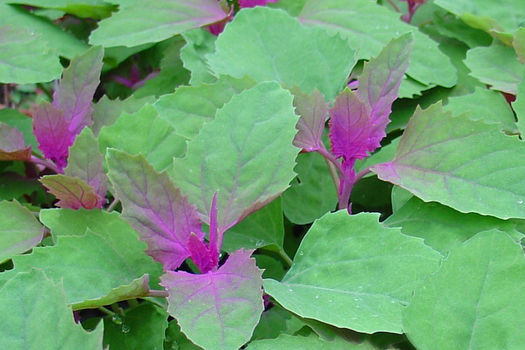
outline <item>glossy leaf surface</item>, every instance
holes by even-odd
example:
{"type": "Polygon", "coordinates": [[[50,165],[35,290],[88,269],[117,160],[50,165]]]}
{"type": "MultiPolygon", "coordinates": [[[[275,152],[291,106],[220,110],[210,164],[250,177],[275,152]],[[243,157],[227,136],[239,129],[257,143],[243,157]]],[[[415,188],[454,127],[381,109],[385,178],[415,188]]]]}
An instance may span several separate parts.
{"type": "Polygon", "coordinates": [[[122,7],[120,11],[109,18],[101,22],[98,29],[94,31],[90,38],[90,43],[96,45],[102,45],[106,47],[119,46],[131,47],[146,43],[158,42],[188,30],[198,28],[224,19],[227,15],[223,10],[218,2],[214,0],[159,0],[152,3],[147,0],[139,0],[122,7]]]}
{"type": "Polygon", "coordinates": [[[0,312],[4,315],[9,315],[9,318],[1,318],[0,323],[0,334],[3,346],[9,349],[68,349],[75,348],[82,343],[82,348],[88,350],[102,349],[103,327],[99,327],[94,331],[89,333],[82,329],[81,325],[75,324],[71,308],[67,306],[64,291],[60,283],[49,278],[40,270],[33,269],[25,273],[19,274],[12,279],[6,282],[0,290],[0,312]],[[53,322],[45,322],[41,320],[53,320],[53,322]]]}
{"type": "Polygon", "coordinates": [[[478,234],[466,242],[453,248],[438,272],[426,278],[425,282],[417,288],[412,302],[403,313],[403,326],[411,340],[417,348],[433,350],[449,348],[492,349],[519,349],[525,340],[525,336],[521,330],[521,320],[525,320],[525,313],[516,300],[523,298],[523,276],[525,276],[525,263],[521,246],[501,231],[493,229],[478,234]],[[447,317],[453,313],[455,317],[447,317]]]}
{"type": "Polygon", "coordinates": [[[283,11],[271,9],[263,7],[242,10],[226,28],[216,41],[216,53],[207,57],[212,69],[218,74],[226,74],[240,78],[247,74],[259,82],[273,80],[283,83],[290,87],[296,85],[305,93],[310,94],[315,88],[319,90],[327,100],[332,100],[345,84],[347,78],[355,62],[354,58],[355,52],[346,42],[337,36],[330,36],[323,30],[302,26],[296,19],[291,17],[283,11]]]}
{"type": "Polygon", "coordinates": [[[291,144],[296,132],[295,126],[297,118],[293,111],[291,94],[274,82],[266,82],[236,95],[218,111],[214,120],[204,125],[200,133],[188,146],[188,151],[184,159],[174,159],[174,170],[172,177],[176,185],[189,197],[189,201],[195,204],[202,215],[202,221],[208,222],[212,197],[217,192],[218,208],[218,223],[221,230],[226,230],[252,212],[268,203],[285,190],[295,174],[293,170],[298,149],[291,144]],[[265,169],[263,174],[260,169],[265,169]],[[257,176],[257,181],[252,180],[257,176]]]}
{"type": "Polygon", "coordinates": [[[0,228],[0,263],[14,255],[22,253],[36,246],[41,240],[43,236],[43,227],[28,209],[23,207],[16,201],[11,202],[5,201],[0,201],[0,221],[2,225],[0,228]]]}
{"type": "Polygon", "coordinates": [[[372,166],[372,171],[376,173],[380,179],[391,182],[408,190],[425,201],[436,201],[451,207],[461,212],[474,212],[484,215],[496,216],[503,219],[514,218],[525,218],[525,192],[521,185],[523,181],[522,173],[525,166],[522,155],[525,145],[515,137],[506,136],[494,126],[472,121],[465,114],[457,117],[451,117],[449,113],[444,113],[439,103],[423,111],[418,109],[412,118],[400,142],[394,159],[389,162],[372,166]]]}
{"type": "Polygon", "coordinates": [[[348,328],[359,332],[370,333],[385,331],[393,333],[402,333],[401,314],[403,307],[409,303],[414,289],[421,283],[426,276],[438,269],[441,255],[423,244],[422,240],[403,235],[397,230],[383,227],[378,221],[378,215],[363,213],[351,216],[345,210],[328,214],[315,222],[301,243],[291,268],[281,282],[267,279],[264,284],[266,292],[276,299],[283,307],[302,317],[310,318],[339,327],[348,328]]]}

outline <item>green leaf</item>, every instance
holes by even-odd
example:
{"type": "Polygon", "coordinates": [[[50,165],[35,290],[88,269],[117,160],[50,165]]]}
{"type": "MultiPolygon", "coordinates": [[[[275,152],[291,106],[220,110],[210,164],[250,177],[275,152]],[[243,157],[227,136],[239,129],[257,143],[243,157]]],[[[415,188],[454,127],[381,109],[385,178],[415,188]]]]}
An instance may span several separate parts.
{"type": "Polygon", "coordinates": [[[282,209],[281,200],[278,198],[263,208],[248,216],[242,221],[228,230],[225,234],[222,249],[228,252],[232,252],[241,248],[252,249],[267,247],[273,250],[278,250],[283,249],[284,231],[283,213],[282,209]]]}
{"type": "Polygon", "coordinates": [[[471,48],[479,46],[489,46],[492,42],[492,38],[489,34],[477,29],[473,28],[457,17],[449,13],[443,14],[435,11],[433,18],[436,30],[442,35],[462,41],[471,48]]]}
{"type": "Polygon", "coordinates": [[[438,272],[427,277],[424,283],[416,291],[412,302],[403,313],[403,326],[409,338],[416,348],[432,350],[453,349],[474,349],[478,350],[507,349],[521,349],[525,340],[525,335],[522,330],[522,322],[525,318],[525,311],[518,301],[524,298],[523,280],[525,276],[525,263],[521,246],[508,237],[504,232],[492,230],[478,234],[465,243],[454,247],[438,272]]]}
{"type": "MultiPolygon", "coordinates": [[[[94,308],[105,305],[106,301],[114,298],[105,298],[109,294],[116,295],[129,294],[129,290],[142,291],[142,289],[137,289],[137,279],[142,277],[145,272],[152,269],[158,276],[158,267],[143,251],[146,245],[128,234],[114,234],[122,239],[118,242],[113,242],[88,229],[85,236],[58,236],[56,246],[34,248],[32,254],[13,257],[15,269],[5,273],[5,278],[17,273],[26,272],[33,268],[40,268],[52,279],[56,281],[63,280],[68,303],[76,309],[81,307],[94,308]],[[130,286],[126,289],[114,290],[123,286],[130,286]]],[[[138,296],[144,296],[141,291],[138,296]]]]}
{"type": "Polygon", "coordinates": [[[105,154],[107,148],[115,148],[134,155],[142,153],[151,164],[159,171],[166,169],[171,163],[174,156],[179,156],[183,155],[186,147],[185,140],[175,133],[174,129],[165,121],[159,117],[157,112],[151,105],[147,104],[137,112],[133,114],[123,113],[121,117],[112,125],[103,127],[99,134],[99,140],[101,149],[105,154]]]}
{"type": "Polygon", "coordinates": [[[69,149],[68,166],[64,169],[65,175],[83,180],[87,184],[93,187],[96,192],[101,198],[105,198],[107,191],[107,177],[104,172],[103,167],[103,157],[99,149],[99,143],[89,128],[85,128],[75,139],[74,143],[69,149]]]}
{"type": "Polygon", "coordinates": [[[155,304],[145,303],[126,311],[125,316],[121,318],[122,324],[116,324],[109,318],[104,318],[104,345],[109,347],[113,350],[131,350],[154,349],[162,349],[164,341],[165,329],[169,326],[167,321],[168,315],[166,311],[155,304]]]}
{"type": "Polygon", "coordinates": [[[6,200],[17,199],[21,201],[27,200],[22,196],[26,194],[30,195],[34,192],[42,189],[42,186],[38,180],[34,179],[29,179],[25,176],[18,174],[9,172],[4,174],[0,175],[0,200],[6,200]]]}
{"type": "Polygon", "coordinates": [[[168,327],[166,330],[166,334],[164,350],[178,349],[183,350],[202,350],[202,348],[194,344],[181,332],[176,320],[171,320],[168,327]]]}
{"type": "Polygon", "coordinates": [[[320,154],[315,152],[300,154],[297,159],[297,164],[294,170],[297,172],[297,177],[292,181],[291,185],[282,195],[284,213],[289,220],[296,224],[306,224],[310,223],[336,208],[338,199],[333,180],[331,176],[325,160],[320,154]]]}
{"type": "Polygon", "coordinates": [[[492,89],[505,92],[512,94],[516,94],[517,86],[521,80],[521,74],[523,70],[523,65],[518,60],[515,51],[511,48],[499,45],[493,45],[489,47],[479,47],[472,49],[467,52],[467,56],[465,63],[471,71],[471,75],[486,84],[491,85],[492,89]]]}
{"type": "MultiPolygon", "coordinates": [[[[248,77],[238,79],[227,76],[223,76],[215,83],[210,85],[204,84],[196,87],[190,86],[184,86],[177,89],[175,93],[163,96],[154,104],[154,108],[158,111],[159,117],[165,120],[175,129],[175,133],[187,140],[193,140],[199,133],[204,124],[214,119],[217,111],[223,107],[225,103],[229,102],[233,96],[256,85],[255,81],[248,77]]],[[[186,149],[183,150],[185,155],[186,149]]]]}
{"type": "Polygon", "coordinates": [[[300,316],[310,318],[339,327],[348,328],[359,332],[370,333],[385,331],[395,333],[402,333],[401,314],[403,307],[409,303],[414,289],[429,274],[437,270],[441,257],[419,239],[403,235],[396,229],[385,228],[378,222],[379,214],[363,213],[351,216],[344,210],[328,214],[314,223],[299,247],[293,265],[281,282],[273,280],[265,280],[264,286],[267,293],[276,299],[283,307],[300,316]]]}
{"type": "Polygon", "coordinates": [[[110,100],[105,94],[93,107],[93,113],[92,118],[94,122],[92,128],[94,135],[98,136],[100,131],[103,126],[111,126],[116,122],[123,112],[130,114],[136,113],[147,104],[151,104],[155,102],[155,98],[151,96],[141,99],[136,99],[133,95],[124,100],[110,100]]]}
{"type": "Polygon", "coordinates": [[[185,159],[174,159],[174,172],[172,176],[175,183],[203,215],[203,221],[208,222],[212,197],[217,192],[218,224],[221,229],[226,230],[249,214],[275,199],[286,188],[295,175],[293,169],[298,150],[292,143],[296,130],[297,117],[294,112],[291,93],[281,88],[276,82],[266,82],[258,85],[235,96],[218,111],[214,120],[206,124],[196,138],[188,144],[188,150],[185,159]]]}
{"type": "Polygon", "coordinates": [[[0,201],[0,264],[14,255],[22,253],[36,246],[42,240],[43,234],[43,227],[29,210],[20,205],[16,200],[12,202],[4,201],[0,201]]]}
{"type": "Polygon", "coordinates": [[[424,110],[418,109],[408,125],[400,142],[394,159],[389,162],[372,166],[371,170],[377,174],[380,179],[393,183],[408,190],[425,201],[436,201],[465,213],[471,212],[498,217],[502,219],[515,218],[525,218],[525,189],[522,185],[525,165],[522,155],[525,150],[525,145],[516,137],[506,136],[493,126],[470,120],[466,114],[456,117],[442,111],[439,103],[424,110]]]}
{"type": "Polygon", "coordinates": [[[103,327],[99,327],[90,333],[84,331],[80,325],[75,324],[71,308],[67,306],[63,288],[51,280],[40,270],[30,269],[28,273],[22,273],[17,275],[12,279],[6,282],[0,290],[0,313],[5,316],[0,319],[0,336],[2,340],[2,346],[6,349],[37,349],[48,350],[81,348],[86,349],[102,349],[103,327]]]}
{"type": "Polygon", "coordinates": [[[470,111],[470,120],[481,120],[487,124],[500,124],[499,128],[511,134],[517,133],[517,129],[515,121],[515,117],[513,112],[503,95],[498,92],[477,87],[473,93],[468,95],[449,97],[448,104],[443,107],[443,111],[452,111],[452,115],[456,116],[470,111]]]}
{"type": "MultiPolygon", "coordinates": [[[[68,301],[72,304],[81,303],[86,300],[94,300],[91,305],[99,306],[104,304],[95,301],[109,294],[113,289],[123,286],[129,286],[137,291],[139,281],[135,280],[148,273],[151,278],[151,288],[155,288],[162,270],[161,266],[145,253],[146,244],[138,240],[138,235],[116,212],[110,213],[99,210],[90,210],[50,209],[41,211],[41,221],[49,228],[57,242],[56,246],[34,249],[32,254],[22,256],[15,260],[15,271],[23,270],[29,266],[35,266],[44,269],[49,277],[58,279],[63,278],[68,301]],[[105,266],[102,271],[99,266],[105,266]]],[[[113,294],[122,292],[116,289],[113,294]]]]}
{"type": "Polygon", "coordinates": [[[139,0],[130,4],[121,6],[120,11],[111,17],[100,22],[98,28],[91,34],[90,43],[94,45],[102,45],[106,47],[119,46],[131,47],[152,42],[158,42],[189,30],[217,22],[227,17],[227,15],[216,0],[158,0],[153,3],[148,0],[139,0]]]}
{"type": "Polygon", "coordinates": [[[525,67],[522,73],[522,79],[518,86],[516,100],[511,104],[516,114],[518,120],[516,124],[519,131],[521,135],[525,135],[525,77],[525,67]]]}
{"type": "MultiPolygon", "coordinates": [[[[62,67],[57,56],[55,56],[45,42],[34,32],[27,29],[8,26],[0,27],[0,83],[8,83],[25,84],[50,81],[59,78],[62,72],[62,67]]],[[[0,4],[0,13],[4,5],[0,4]]]]}
{"type": "MultiPolygon", "coordinates": [[[[10,6],[6,4],[0,4],[0,24],[15,28],[35,34],[34,40],[39,35],[37,47],[42,47],[45,45],[54,51],[52,55],[47,55],[44,60],[37,58],[41,55],[34,57],[32,63],[42,70],[47,69],[42,64],[48,62],[54,62],[48,68],[53,67],[53,71],[46,72],[49,74],[56,71],[56,77],[42,81],[47,81],[59,78],[62,68],[58,60],[58,56],[62,56],[71,59],[89,49],[88,45],[46,18],[34,14],[17,7],[10,6]]],[[[30,55],[30,51],[23,50],[30,55]]]]}
{"type": "Polygon", "coordinates": [[[141,277],[136,279],[129,284],[114,288],[106,295],[104,297],[88,300],[74,304],[72,309],[77,310],[95,308],[105,305],[109,305],[123,301],[148,296],[150,290],[149,285],[150,279],[148,274],[146,274],[141,277]]]}
{"type": "Polygon", "coordinates": [[[216,53],[207,57],[211,67],[217,74],[226,74],[240,78],[247,74],[259,82],[273,80],[291,86],[297,85],[304,92],[310,95],[316,87],[327,100],[333,100],[338,93],[345,85],[350,71],[356,62],[354,58],[355,52],[344,40],[337,36],[330,36],[323,30],[316,28],[308,28],[300,24],[298,20],[289,16],[285,11],[263,7],[256,7],[252,9],[244,9],[239,12],[216,41],[216,53]]]}
{"type": "Polygon", "coordinates": [[[26,146],[31,144],[32,152],[39,152],[38,148],[38,144],[35,137],[33,133],[32,118],[26,115],[15,109],[4,108],[0,110],[0,122],[8,125],[13,128],[15,128],[23,134],[26,146]]]}
{"type": "Polygon", "coordinates": [[[479,232],[495,228],[506,232],[518,242],[524,235],[516,231],[516,226],[520,220],[501,220],[493,217],[480,215],[474,213],[466,214],[460,213],[450,208],[434,202],[429,203],[425,203],[416,197],[412,197],[409,201],[400,208],[383,223],[390,227],[400,227],[402,233],[412,236],[423,238],[425,243],[441,253],[445,256],[452,247],[461,243],[469,239],[479,232]]]}
{"type": "Polygon", "coordinates": [[[522,64],[525,63],[525,27],[520,27],[516,34],[514,38],[513,43],[514,50],[515,50],[518,57],[518,59],[522,64]]]}
{"type": "Polygon", "coordinates": [[[65,12],[81,18],[91,18],[98,19],[111,16],[111,12],[115,10],[115,5],[110,5],[106,2],[102,0],[22,0],[24,1],[16,0],[10,0],[9,3],[16,3],[34,6],[36,7],[43,8],[61,10],[65,12]]]}
{"type": "Polygon", "coordinates": [[[484,30],[493,35],[497,32],[502,32],[513,33],[520,27],[524,26],[525,11],[520,0],[493,1],[475,0],[464,0],[460,1],[448,0],[434,0],[435,4],[443,8],[459,17],[472,27],[484,30]]]}
{"type": "Polygon", "coordinates": [[[217,79],[217,78],[212,71],[205,56],[208,54],[212,54],[215,50],[215,42],[217,37],[204,29],[197,29],[183,34],[186,44],[181,51],[181,58],[185,68],[191,72],[190,85],[199,85],[203,83],[214,83],[217,79]]]}
{"type": "Polygon", "coordinates": [[[181,49],[185,42],[179,37],[174,37],[170,45],[164,50],[162,59],[160,63],[160,71],[156,77],[145,82],[144,86],[134,92],[135,98],[142,98],[146,96],[153,95],[157,97],[164,94],[173,93],[178,86],[187,84],[190,78],[190,72],[183,67],[183,63],[180,56],[181,54],[181,49]]]}
{"type": "Polygon", "coordinates": [[[304,7],[299,16],[301,23],[310,26],[320,26],[332,33],[339,33],[351,43],[352,47],[359,48],[358,59],[369,59],[378,55],[382,49],[393,39],[409,32],[414,32],[414,48],[411,54],[411,64],[406,74],[418,82],[428,86],[439,85],[447,87],[453,86],[456,81],[456,72],[448,57],[441,52],[435,42],[412,26],[400,21],[399,14],[368,0],[327,0],[323,1],[311,0],[304,7]]]}
{"type": "Polygon", "coordinates": [[[168,312],[177,319],[183,332],[196,344],[208,350],[217,349],[237,349],[249,340],[263,310],[262,289],[262,271],[256,267],[254,259],[250,258],[252,251],[239,250],[231,254],[226,261],[218,270],[198,275],[181,272],[168,271],[162,278],[162,285],[167,287],[169,293],[168,302],[168,312]]]}
{"type": "Polygon", "coordinates": [[[325,341],[313,335],[308,337],[294,336],[284,334],[275,339],[267,339],[254,341],[246,348],[249,350],[263,350],[286,349],[316,350],[320,349],[327,350],[338,350],[342,349],[353,350],[372,350],[377,349],[368,343],[359,344],[351,343],[340,338],[336,338],[332,341],[325,341]]]}

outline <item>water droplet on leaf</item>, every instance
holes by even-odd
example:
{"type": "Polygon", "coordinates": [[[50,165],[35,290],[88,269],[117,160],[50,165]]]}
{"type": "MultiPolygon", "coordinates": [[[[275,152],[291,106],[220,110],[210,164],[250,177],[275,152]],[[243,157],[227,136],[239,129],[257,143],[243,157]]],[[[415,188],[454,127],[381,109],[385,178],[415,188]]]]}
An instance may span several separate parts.
{"type": "Polygon", "coordinates": [[[123,322],[121,317],[117,315],[113,315],[111,318],[111,321],[116,324],[119,325],[121,325],[123,322]]]}
{"type": "Polygon", "coordinates": [[[130,332],[131,329],[130,326],[123,324],[121,327],[121,329],[122,333],[126,333],[130,332]]]}

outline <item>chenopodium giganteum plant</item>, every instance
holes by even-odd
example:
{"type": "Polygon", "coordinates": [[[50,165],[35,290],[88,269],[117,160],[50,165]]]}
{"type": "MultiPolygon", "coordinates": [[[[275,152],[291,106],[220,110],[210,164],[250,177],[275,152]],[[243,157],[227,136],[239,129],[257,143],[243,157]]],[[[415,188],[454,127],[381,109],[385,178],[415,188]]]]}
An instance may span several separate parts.
{"type": "MultiPolygon", "coordinates": [[[[408,340],[418,349],[516,349],[523,345],[521,323],[509,324],[508,319],[525,319],[516,301],[525,273],[520,230],[525,214],[523,182],[523,143],[514,136],[522,127],[500,93],[476,86],[470,95],[456,97],[451,91],[469,88],[465,73],[460,82],[449,59],[430,38],[400,20],[398,15],[370,1],[307,1],[294,19],[294,6],[276,2],[290,12],[258,6],[277,1],[239,1],[237,14],[213,0],[197,0],[127,4],[111,16],[111,9],[85,7],[89,15],[104,18],[90,36],[92,47],[73,57],[50,101],[36,106],[29,129],[21,122],[0,124],[0,160],[36,164],[39,180],[57,200],[55,209],[40,209],[39,220],[16,200],[0,202],[0,221],[12,235],[0,241],[0,260],[14,263],[0,275],[0,313],[8,316],[0,329],[6,348],[15,349],[37,341],[18,330],[29,329],[40,335],[62,333],[55,348],[100,347],[156,348],[173,345],[209,349],[237,349],[249,342],[248,349],[291,348],[377,349],[408,340]],[[92,104],[104,70],[104,57],[118,57],[122,45],[135,49],[168,39],[161,71],[149,76],[127,101],[111,101],[105,97],[92,104]],[[351,195],[370,173],[396,186],[392,193],[393,214],[380,224],[378,213],[352,214],[351,195]],[[408,97],[435,86],[445,87],[437,95],[449,93],[447,107],[437,103],[424,110],[418,107],[405,125],[396,120],[404,135],[386,138],[394,102],[399,96],[408,97]],[[313,224],[299,245],[293,262],[285,251],[283,213],[293,224],[313,224]],[[88,333],[75,325],[66,304],[78,311],[96,308],[112,315],[95,327],[88,333]],[[180,60],[191,74],[186,84],[173,91],[162,91],[173,67],[180,60]],[[479,101],[489,100],[499,109],[494,121],[456,112],[475,108],[479,101]],[[59,323],[27,326],[26,305],[34,305],[34,311],[59,323]],[[150,11],[177,13],[153,22],[141,21],[150,11]],[[364,13],[381,19],[381,27],[359,22],[364,13]],[[132,307],[124,315],[117,303],[127,300],[132,307]],[[184,45],[170,38],[182,33],[184,45]],[[44,224],[52,235],[43,240],[44,224]],[[113,199],[106,211],[106,197],[113,199]],[[213,25],[209,32],[198,28],[213,25]],[[356,34],[356,25],[366,33],[356,34]],[[117,313],[105,309],[112,304],[117,313]],[[301,192],[308,185],[315,190],[301,192]]],[[[502,43],[468,50],[466,65],[483,49],[523,58],[524,36],[520,30],[508,47],[510,34],[489,29],[502,43]]],[[[15,26],[0,26],[0,49],[29,50],[24,44],[39,47],[31,33],[15,26]]],[[[9,83],[39,82],[57,78],[53,64],[38,56],[47,69],[31,82],[24,74],[23,62],[14,64],[9,83]]],[[[486,80],[481,75],[477,78],[519,98],[513,105],[518,118],[523,115],[522,82],[486,80]]],[[[465,27],[436,12],[439,36],[450,35],[451,26],[465,27]]],[[[410,2],[408,21],[425,1],[410,2]]],[[[9,5],[0,5],[0,12],[16,16],[20,12],[9,5]]],[[[435,0],[436,5],[455,13],[446,0],[435,0]]],[[[476,29],[481,19],[466,16],[476,29]]],[[[64,11],[82,11],[73,6],[59,8],[64,11]]],[[[133,62],[134,82],[138,81],[137,65],[133,62]]],[[[479,42],[465,34],[471,47],[479,42]]],[[[470,28],[477,38],[486,33],[470,28]]],[[[443,51],[452,50],[443,40],[443,51]]]]}

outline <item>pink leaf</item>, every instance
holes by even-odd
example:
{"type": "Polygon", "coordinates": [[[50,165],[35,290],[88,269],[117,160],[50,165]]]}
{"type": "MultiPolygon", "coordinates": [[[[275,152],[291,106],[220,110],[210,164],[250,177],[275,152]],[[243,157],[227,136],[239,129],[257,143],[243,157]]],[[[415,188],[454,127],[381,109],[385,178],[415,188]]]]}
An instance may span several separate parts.
{"type": "Polygon", "coordinates": [[[83,208],[87,209],[102,208],[105,202],[105,200],[96,193],[92,186],[79,179],[60,174],[57,175],[45,176],[40,179],[40,182],[58,199],[57,206],[63,208],[76,209],[83,208]]]}
{"type": "Polygon", "coordinates": [[[294,139],[293,144],[298,147],[310,152],[322,149],[324,148],[321,138],[324,130],[328,107],[321,94],[317,89],[310,95],[303,94],[297,87],[291,90],[294,96],[294,105],[296,109],[296,113],[300,116],[297,126],[298,131],[294,139]]]}
{"type": "Polygon", "coordinates": [[[252,8],[256,6],[264,6],[268,3],[276,3],[280,0],[239,0],[239,4],[240,8],[252,8]]]}
{"type": "Polygon", "coordinates": [[[139,232],[140,238],[148,244],[146,252],[158,261],[164,264],[165,269],[169,270],[178,268],[186,258],[191,255],[188,245],[192,233],[202,240],[204,236],[196,208],[187,202],[187,197],[182,196],[179,189],[175,187],[166,173],[157,173],[141,154],[133,156],[121,151],[109,149],[107,160],[109,171],[108,175],[123,206],[122,216],[139,232]]]}
{"type": "Polygon", "coordinates": [[[101,47],[93,47],[81,55],[74,58],[69,67],[65,69],[58,90],[55,92],[53,104],[57,109],[63,110],[64,116],[69,125],[69,129],[73,135],[80,133],[83,128],[92,124],[91,114],[92,112],[92,102],[95,91],[100,82],[100,76],[104,51],[101,47]]]}
{"type": "Polygon", "coordinates": [[[217,262],[213,261],[210,250],[201,239],[192,233],[189,238],[188,243],[188,248],[191,254],[191,259],[203,274],[207,273],[217,267],[217,262]]]}
{"type": "Polygon", "coordinates": [[[332,152],[336,158],[343,158],[346,162],[357,159],[363,159],[368,156],[367,151],[370,151],[369,140],[374,127],[371,123],[369,114],[367,112],[366,105],[358,97],[354,92],[347,88],[335,99],[334,107],[330,109],[330,138],[332,142],[332,152]]]}
{"type": "Polygon", "coordinates": [[[28,161],[31,157],[31,146],[26,146],[23,134],[16,129],[17,128],[12,128],[8,125],[0,123],[0,161],[28,161]]]}
{"type": "Polygon", "coordinates": [[[413,38],[411,32],[396,39],[393,39],[381,52],[377,57],[372,59],[365,65],[362,73],[359,79],[359,87],[356,92],[358,97],[365,103],[367,111],[370,117],[370,122],[375,126],[370,138],[370,146],[369,151],[372,152],[380,146],[380,142],[386,135],[385,130],[388,123],[392,104],[397,99],[400,84],[409,65],[409,57],[413,47],[413,38]]]}
{"type": "Polygon", "coordinates": [[[42,151],[47,159],[54,161],[61,170],[67,164],[68,148],[73,144],[74,137],[70,132],[68,128],[69,124],[65,118],[62,111],[47,102],[38,105],[36,112],[33,117],[33,128],[35,136],[39,144],[39,147],[42,151]]]}
{"type": "Polygon", "coordinates": [[[254,259],[249,258],[253,251],[240,250],[231,254],[225,264],[215,271],[206,274],[196,275],[185,272],[167,272],[161,279],[161,285],[165,286],[169,292],[168,301],[168,312],[177,319],[181,329],[192,342],[206,349],[216,348],[237,349],[250,340],[253,331],[258,322],[263,310],[262,287],[262,271],[256,265],[254,259]]]}

